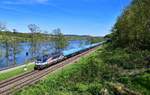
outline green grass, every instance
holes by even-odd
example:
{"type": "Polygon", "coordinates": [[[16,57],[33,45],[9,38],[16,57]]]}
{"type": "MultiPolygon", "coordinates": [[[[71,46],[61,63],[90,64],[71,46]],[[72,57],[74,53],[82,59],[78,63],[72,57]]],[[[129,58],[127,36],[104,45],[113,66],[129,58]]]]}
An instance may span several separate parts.
{"type": "MultiPolygon", "coordinates": [[[[69,65],[63,69],[58,70],[55,72],[49,75],[44,79],[36,84],[25,88],[20,91],[15,93],[15,95],[101,95],[105,89],[106,90],[107,90],[108,95],[115,95],[116,92],[110,84],[112,83],[116,86],[120,83],[132,91],[140,93],[143,95],[149,95],[150,93],[149,89],[150,75],[149,71],[147,72],[140,72],[136,74],[133,73],[133,76],[128,74],[136,69],[131,67],[129,68],[125,68],[128,61],[133,62],[135,62],[129,59],[128,55],[138,60],[142,59],[144,54],[146,55],[146,53],[145,52],[141,53],[143,55],[139,58],[136,58],[140,53],[130,53],[130,55],[129,54],[128,52],[121,50],[117,51],[105,51],[105,49],[101,48],[94,53],[78,61],[77,64],[73,64],[69,65]],[[124,65],[122,65],[118,64],[120,63],[124,65]],[[105,56],[102,54],[106,54],[105,56]]],[[[142,64],[141,69],[143,65],[144,64],[142,64]]]]}
{"type": "Polygon", "coordinates": [[[25,72],[24,67],[19,68],[12,70],[4,72],[0,72],[0,81],[1,81],[14,77],[25,73],[28,72],[32,71],[34,68],[34,64],[29,64],[28,66],[27,64],[27,69],[25,72]]]}
{"type": "MultiPolygon", "coordinates": [[[[62,69],[60,69],[57,71],[51,74],[43,80],[36,84],[31,86],[24,89],[19,92],[15,93],[17,95],[81,95],[91,95],[95,93],[98,93],[101,88],[101,83],[97,81],[90,82],[91,79],[89,79],[87,83],[85,80],[90,76],[91,76],[91,69],[89,72],[83,71],[81,70],[83,70],[84,66],[91,62],[91,60],[95,54],[94,52],[93,54],[84,58],[83,58],[75,64],[73,64],[69,65],[62,69]],[[85,77],[87,78],[81,76],[85,76],[85,73],[87,73],[89,74],[85,77]],[[84,74],[82,75],[81,75],[82,73],[83,72],[84,74]],[[89,59],[88,61],[87,63],[87,59],[89,59]]],[[[88,66],[93,66],[93,68],[95,68],[97,63],[93,65],[88,65],[86,70],[88,70],[88,66]]],[[[92,76],[95,77],[96,75],[92,76]]]]}

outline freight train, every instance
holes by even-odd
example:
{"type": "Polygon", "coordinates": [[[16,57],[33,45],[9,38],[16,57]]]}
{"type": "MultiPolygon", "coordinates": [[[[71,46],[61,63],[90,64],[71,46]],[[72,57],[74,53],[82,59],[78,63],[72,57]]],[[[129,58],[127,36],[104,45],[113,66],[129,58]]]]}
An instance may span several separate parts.
{"type": "Polygon", "coordinates": [[[64,60],[72,57],[79,54],[91,49],[100,45],[104,43],[105,42],[100,42],[102,43],[98,43],[84,46],[76,49],[72,49],[67,51],[59,52],[55,52],[49,55],[45,55],[40,57],[37,57],[35,64],[35,65],[34,69],[37,70],[41,70],[45,68],[47,68],[64,60]]]}

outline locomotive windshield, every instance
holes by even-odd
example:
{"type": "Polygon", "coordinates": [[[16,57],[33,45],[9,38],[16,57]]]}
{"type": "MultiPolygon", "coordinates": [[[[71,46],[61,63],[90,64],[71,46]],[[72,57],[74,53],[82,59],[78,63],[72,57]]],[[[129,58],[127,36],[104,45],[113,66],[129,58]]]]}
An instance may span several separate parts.
{"type": "Polygon", "coordinates": [[[49,56],[45,55],[41,57],[37,57],[36,61],[38,62],[36,63],[46,62],[48,58],[48,57],[49,56]]]}
{"type": "Polygon", "coordinates": [[[36,60],[36,63],[41,63],[42,61],[42,59],[39,55],[36,60]]]}
{"type": "Polygon", "coordinates": [[[46,62],[49,58],[54,59],[55,59],[63,55],[63,53],[61,52],[54,52],[49,55],[38,56],[37,59],[37,63],[42,63],[46,62]]]}

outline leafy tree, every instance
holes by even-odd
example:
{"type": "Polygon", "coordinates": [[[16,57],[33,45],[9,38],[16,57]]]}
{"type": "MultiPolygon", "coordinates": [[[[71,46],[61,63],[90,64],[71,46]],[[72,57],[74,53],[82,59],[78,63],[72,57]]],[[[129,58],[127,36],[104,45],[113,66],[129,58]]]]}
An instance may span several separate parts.
{"type": "Polygon", "coordinates": [[[57,50],[60,51],[64,49],[68,44],[68,42],[64,35],[62,34],[60,29],[58,28],[54,30],[53,29],[52,38],[53,43],[54,41],[54,46],[56,50],[57,52],[57,50]]]}
{"type": "Polygon", "coordinates": [[[150,11],[150,0],[133,0],[130,6],[127,7],[119,18],[114,27],[112,30],[112,37],[111,37],[113,41],[113,45],[114,47],[118,47],[127,48],[127,47],[133,50],[137,50],[141,49],[142,50],[146,49],[150,49],[150,17],[149,19],[150,11]]]}

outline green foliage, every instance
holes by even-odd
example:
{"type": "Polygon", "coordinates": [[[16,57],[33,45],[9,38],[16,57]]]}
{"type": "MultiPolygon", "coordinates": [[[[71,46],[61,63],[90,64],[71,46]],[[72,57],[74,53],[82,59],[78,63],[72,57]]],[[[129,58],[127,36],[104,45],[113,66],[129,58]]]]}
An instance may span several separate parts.
{"type": "Polygon", "coordinates": [[[54,43],[54,45],[56,50],[63,50],[67,45],[68,47],[68,42],[64,35],[62,34],[60,29],[58,28],[59,29],[55,29],[52,34],[53,36],[52,35],[52,40],[54,43]]]}
{"type": "Polygon", "coordinates": [[[146,73],[139,75],[134,78],[133,81],[135,83],[137,83],[144,87],[148,90],[149,90],[150,86],[149,81],[150,83],[150,74],[149,73],[146,73]]]}
{"type": "Polygon", "coordinates": [[[102,37],[94,37],[91,36],[87,37],[87,42],[88,40],[91,44],[100,42],[104,40],[104,38],[102,37]]]}
{"type": "MultiPolygon", "coordinates": [[[[107,72],[107,75],[110,74],[109,77],[109,78],[112,77],[111,81],[116,81],[120,83],[122,83],[128,87],[132,90],[142,93],[144,95],[149,95],[150,93],[148,89],[149,88],[149,84],[148,83],[150,82],[149,77],[149,71],[145,72],[141,72],[144,70],[146,70],[148,69],[150,65],[148,60],[146,60],[147,56],[149,59],[150,52],[146,50],[132,51],[126,48],[124,49],[120,48],[114,49],[108,46],[111,46],[109,45],[104,45],[105,49],[99,49],[102,51],[101,54],[99,54],[100,57],[104,63],[108,64],[108,65],[110,68],[111,71],[109,73],[107,72]]],[[[108,70],[109,68],[107,69],[108,70]]]]}
{"type": "Polygon", "coordinates": [[[103,54],[102,52],[101,57],[105,63],[111,64],[113,65],[117,64],[118,66],[123,68],[126,69],[131,69],[140,68],[149,67],[149,61],[144,58],[148,57],[150,54],[150,52],[148,51],[132,51],[134,52],[127,50],[129,49],[118,49],[120,48],[113,50],[112,51],[110,47],[109,49],[103,51],[103,54]]]}
{"type": "Polygon", "coordinates": [[[93,84],[89,84],[88,91],[90,93],[93,95],[100,95],[100,91],[102,87],[102,85],[98,83],[91,83],[93,84]]]}
{"type": "Polygon", "coordinates": [[[113,46],[116,47],[122,47],[124,48],[128,47],[133,50],[137,50],[142,49],[140,50],[150,49],[150,21],[149,17],[150,13],[150,0],[133,0],[130,6],[129,6],[124,10],[123,14],[119,17],[117,22],[112,30],[112,37],[111,37],[113,41],[113,46]]]}
{"type": "Polygon", "coordinates": [[[108,64],[113,67],[117,65],[118,69],[121,72],[120,77],[116,78],[116,80],[128,86],[129,88],[141,93],[144,95],[148,95],[150,94],[149,87],[150,89],[149,83],[150,81],[149,76],[150,78],[149,72],[144,72],[143,74],[142,70],[147,70],[150,66],[150,40],[150,17],[149,19],[150,11],[150,0],[132,0],[132,1],[131,5],[126,8],[122,14],[118,19],[112,30],[112,32],[111,34],[106,36],[106,38],[110,38],[112,39],[112,43],[109,43],[108,46],[105,47],[105,50],[103,50],[101,57],[103,61],[104,62],[108,64]],[[130,75],[129,73],[130,71],[130,75]]]}
{"type": "Polygon", "coordinates": [[[144,95],[149,95],[150,93],[149,89],[150,87],[149,83],[150,81],[150,74],[148,73],[144,73],[146,72],[142,73],[141,73],[135,76],[136,75],[132,76],[127,76],[129,77],[125,76],[127,77],[121,77],[119,81],[122,83],[126,84],[126,86],[127,84],[129,88],[134,90],[138,92],[140,92],[144,95]]]}
{"type": "Polygon", "coordinates": [[[77,85],[76,83],[76,88],[79,92],[83,92],[88,90],[88,88],[87,84],[79,83],[77,85]]]}

